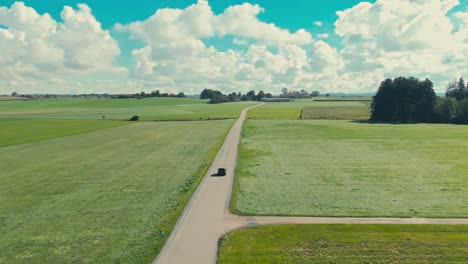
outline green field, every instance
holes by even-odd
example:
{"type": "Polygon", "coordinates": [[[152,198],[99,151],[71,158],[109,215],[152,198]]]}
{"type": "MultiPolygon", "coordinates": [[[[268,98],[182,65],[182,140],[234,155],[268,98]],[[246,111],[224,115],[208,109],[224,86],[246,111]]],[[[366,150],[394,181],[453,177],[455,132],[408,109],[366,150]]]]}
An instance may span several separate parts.
{"type": "Polygon", "coordinates": [[[372,101],[372,97],[370,96],[352,96],[350,97],[317,97],[313,99],[316,101],[330,101],[328,102],[335,101],[340,102],[345,101],[349,101],[366,102],[370,102],[372,101]]]}
{"type": "Polygon", "coordinates": [[[242,229],[229,234],[222,242],[219,252],[218,263],[222,264],[289,263],[406,263],[468,263],[468,226],[401,225],[285,225],[283,226],[266,226],[254,228],[242,229]]]}
{"type": "Polygon", "coordinates": [[[337,120],[369,120],[370,116],[370,105],[363,103],[359,106],[329,106],[325,107],[317,106],[306,107],[302,109],[301,115],[301,119],[314,119],[337,120]]]}
{"type": "MultiPolygon", "coordinates": [[[[148,263],[154,258],[166,239],[192,191],[206,170],[233,121],[219,121],[177,122],[143,122],[71,136],[56,133],[57,138],[9,146],[0,148],[1,173],[0,182],[0,263],[148,263]]],[[[2,144],[11,143],[7,136],[1,136],[2,144]]],[[[23,123],[17,123],[16,129],[26,128],[23,123]]]]}
{"type": "Polygon", "coordinates": [[[278,119],[301,119],[301,113],[304,108],[311,108],[309,107],[318,108],[341,107],[341,108],[358,107],[364,107],[366,103],[356,102],[317,102],[311,99],[298,99],[293,102],[284,102],[266,103],[259,107],[253,109],[248,112],[248,119],[269,119],[273,120],[278,119]]]}
{"type": "Polygon", "coordinates": [[[78,134],[95,131],[102,129],[110,128],[130,124],[129,122],[117,121],[87,120],[74,120],[52,119],[34,119],[30,120],[24,119],[0,119],[0,147],[48,139],[53,138],[78,134]]]}
{"type": "Polygon", "coordinates": [[[241,110],[248,107],[256,104],[256,102],[226,103],[224,104],[208,104],[206,100],[193,99],[189,98],[158,98],[136,99],[106,99],[60,98],[55,98],[51,99],[43,99],[23,101],[4,101],[0,102],[0,119],[33,119],[38,118],[57,119],[103,119],[103,115],[106,119],[128,120],[135,115],[139,115],[142,120],[189,120],[237,118],[241,110]]]}
{"type": "Polygon", "coordinates": [[[346,216],[427,217],[468,217],[468,167],[466,160],[468,153],[468,126],[423,124],[413,125],[395,125],[356,123],[349,121],[294,121],[248,120],[244,126],[235,183],[234,195],[231,206],[235,212],[248,215],[346,216]]]}

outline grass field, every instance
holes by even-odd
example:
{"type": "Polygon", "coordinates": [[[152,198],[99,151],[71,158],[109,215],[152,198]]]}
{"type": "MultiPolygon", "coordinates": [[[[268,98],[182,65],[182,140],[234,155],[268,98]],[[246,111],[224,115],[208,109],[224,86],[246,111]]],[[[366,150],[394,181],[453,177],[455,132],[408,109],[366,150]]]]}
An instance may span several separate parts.
{"type": "Polygon", "coordinates": [[[314,101],[330,101],[328,102],[335,101],[339,101],[337,102],[344,101],[349,101],[366,102],[370,102],[372,101],[372,97],[368,96],[355,96],[351,97],[318,97],[314,98],[314,101]]]}
{"type": "Polygon", "coordinates": [[[48,119],[34,119],[30,120],[24,119],[0,119],[0,147],[18,144],[47,139],[84,133],[130,124],[129,122],[117,121],[87,120],[70,120],[48,119]]]}
{"type": "Polygon", "coordinates": [[[418,125],[394,125],[355,123],[348,121],[287,121],[247,120],[242,135],[234,195],[231,206],[234,211],[248,215],[348,216],[426,217],[468,217],[468,167],[466,160],[468,153],[468,126],[422,124],[418,125]]]}
{"type": "MultiPolygon", "coordinates": [[[[183,122],[145,122],[82,134],[39,141],[0,148],[1,173],[0,178],[0,263],[148,263],[154,258],[166,239],[192,191],[206,170],[233,121],[183,122]]],[[[7,137],[1,137],[3,143],[7,137]]]]}
{"type": "Polygon", "coordinates": [[[316,108],[319,107],[327,108],[332,107],[341,107],[345,108],[354,107],[362,107],[365,105],[360,102],[316,102],[311,99],[298,99],[293,102],[266,103],[262,106],[253,109],[248,112],[248,119],[273,119],[271,120],[279,119],[300,119],[302,109],[310,107],[316,108]]]}
{"type": "Polygon", "coordinates": [[[309,107],[305,107],[302,111],[301,115],[301,119],[315,119],[338,120],[369,120],[370,116],[370,108],[368,105],[362,104],[362,106],[353,106],[345,107],[339,106],[319,107],[315,106],[309,107]]]}
{"type": "Polygon", "coordinates": [[[227,235],[220,248],[218,263],[222,264],[287,263],[433,263],[468,263],[468,226],[401,225],[285,225],[283,226],[266,226],[239,230],[227,235]]]}
{"type": "Polygon", "coordinates": [[[26,98],[13,96],[0,96],[0,101],[4,101],[19,100],[27,100],[26,98]]]}
{"type": "Polygon", "coordinates": [[[206,100],[193,99],[189,98],[158,98],[136,99],[107,99],[103,100],[95,99],[71,98],[55,98],[51,99],[44,99],[24,101],[8,101],[0,102],[0,119],[32,119],[37,118],[42,119],[46,118],[65,119],[102,119],[103,115],[107,119],[127,120],[135,115],[139,115],[142,120],[188,120],[237,118],[241,110],[257,103],[249,102],[218,104],[214,105],[208,104],[206,100]]]}

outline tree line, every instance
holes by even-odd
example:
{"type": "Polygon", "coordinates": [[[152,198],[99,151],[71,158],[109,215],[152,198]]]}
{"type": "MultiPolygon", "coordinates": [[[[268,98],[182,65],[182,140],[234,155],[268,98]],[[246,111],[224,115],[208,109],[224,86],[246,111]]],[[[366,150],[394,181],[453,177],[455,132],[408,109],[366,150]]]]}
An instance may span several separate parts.
{"type": "MultiPolygon", "coordinates": [[[[257,94],[254,89],[245,94],[233,92],[229,94],[223,94],[221,91],[209,89],[204,89],[200,95],[200,99],[209,99],[211,103],[215,104],[218,103],[230,102],[243,101],[260,101],[264,98],[273,98],[273,95],[270,93],[266,93],[263,91],[259,91],[257,94]]],[[[316,97],[320,96],[320,92],[316,91],[312,91],[311,94],[304,90],[297,91],[289,90],[285,87],[286,88],[282,88],[280,96],[284,98],[305,98],[316,97]]]]}
{"type": "Polygon", "coordinates": [[[262,91],[259,91],[258,94],[253,90],[252,90],[245,94],[233,92],[229,94],[223,94],[221,91],[209,89],[204,89],[200,95],[200,99],[209,99],[211,104],[215,104],[227,102],[248,101],[261,101],[263,97],[269,98],[273,97],[271,93],[266,93],[262,91]]]}
{"type": "Polygon", "coordinates": [[[463,78],[449,83],[445,97],[437,97],[434,91],[432,82],[428,79],[422,80],[412,77],[398,77],[393,79],[389,78],[385,80],[381,83],[377,92],[373,99],[371,106],[371,116],[370,120],[376,122],[401,123],[445,123],[468,124],[468,89],[463,78]]]}
{"type": "Polygon", "coordinates": [[[176,93],[178,94],[170,93],[162,93],[159,90],[153,91],[150,93],[142,92],[134,94],[127,94],[129,95],[124,94],[118,95],[114,97],[122,99],[129,98],[136,98],[140,99],[142,98],[161,97],[169,97],[180,98],[184,98],[186,97],[184,93],[182,92],[176,93]]]}

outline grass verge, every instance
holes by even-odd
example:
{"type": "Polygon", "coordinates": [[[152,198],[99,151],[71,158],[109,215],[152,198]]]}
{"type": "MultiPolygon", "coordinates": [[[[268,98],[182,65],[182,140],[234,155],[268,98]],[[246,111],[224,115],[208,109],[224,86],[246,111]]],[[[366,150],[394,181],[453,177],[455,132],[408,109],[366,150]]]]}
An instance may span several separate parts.
{"type": "Polygon", "coordinates": [[[218,264],[283,263],[434,263],[466,263],[468,259],[468,226],[460,225],[452,226],[430,225],[273,225],[238,230],[226,235],[220,243],[218,258],[218,264]]]}

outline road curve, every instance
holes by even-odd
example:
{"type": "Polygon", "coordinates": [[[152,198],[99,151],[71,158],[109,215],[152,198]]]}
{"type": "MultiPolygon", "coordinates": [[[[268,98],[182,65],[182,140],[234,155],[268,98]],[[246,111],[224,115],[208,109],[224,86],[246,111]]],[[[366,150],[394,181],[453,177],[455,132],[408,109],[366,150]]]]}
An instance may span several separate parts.
{"type": "Polygon", "coordinates": [[[216,263],[218,239],[225,233],[225,214],[227,214],[230,196],[237,159],[238,144],[243,123],[245,119],[247,111],[263,104],[260,104],[246,109],[241,112],[240,116],[229,132],[222,146],[218,152],[210,168],[205,176],[190,199],[172,232],[158,256],[153,263],[162,264],[186,264],[190,263],[199,264],[203,264],[216,263]],[[219,167],[223,167],[227,169],[227,175],[224,177],[212,177],[211,175],[216,173],[219,167]]]}

